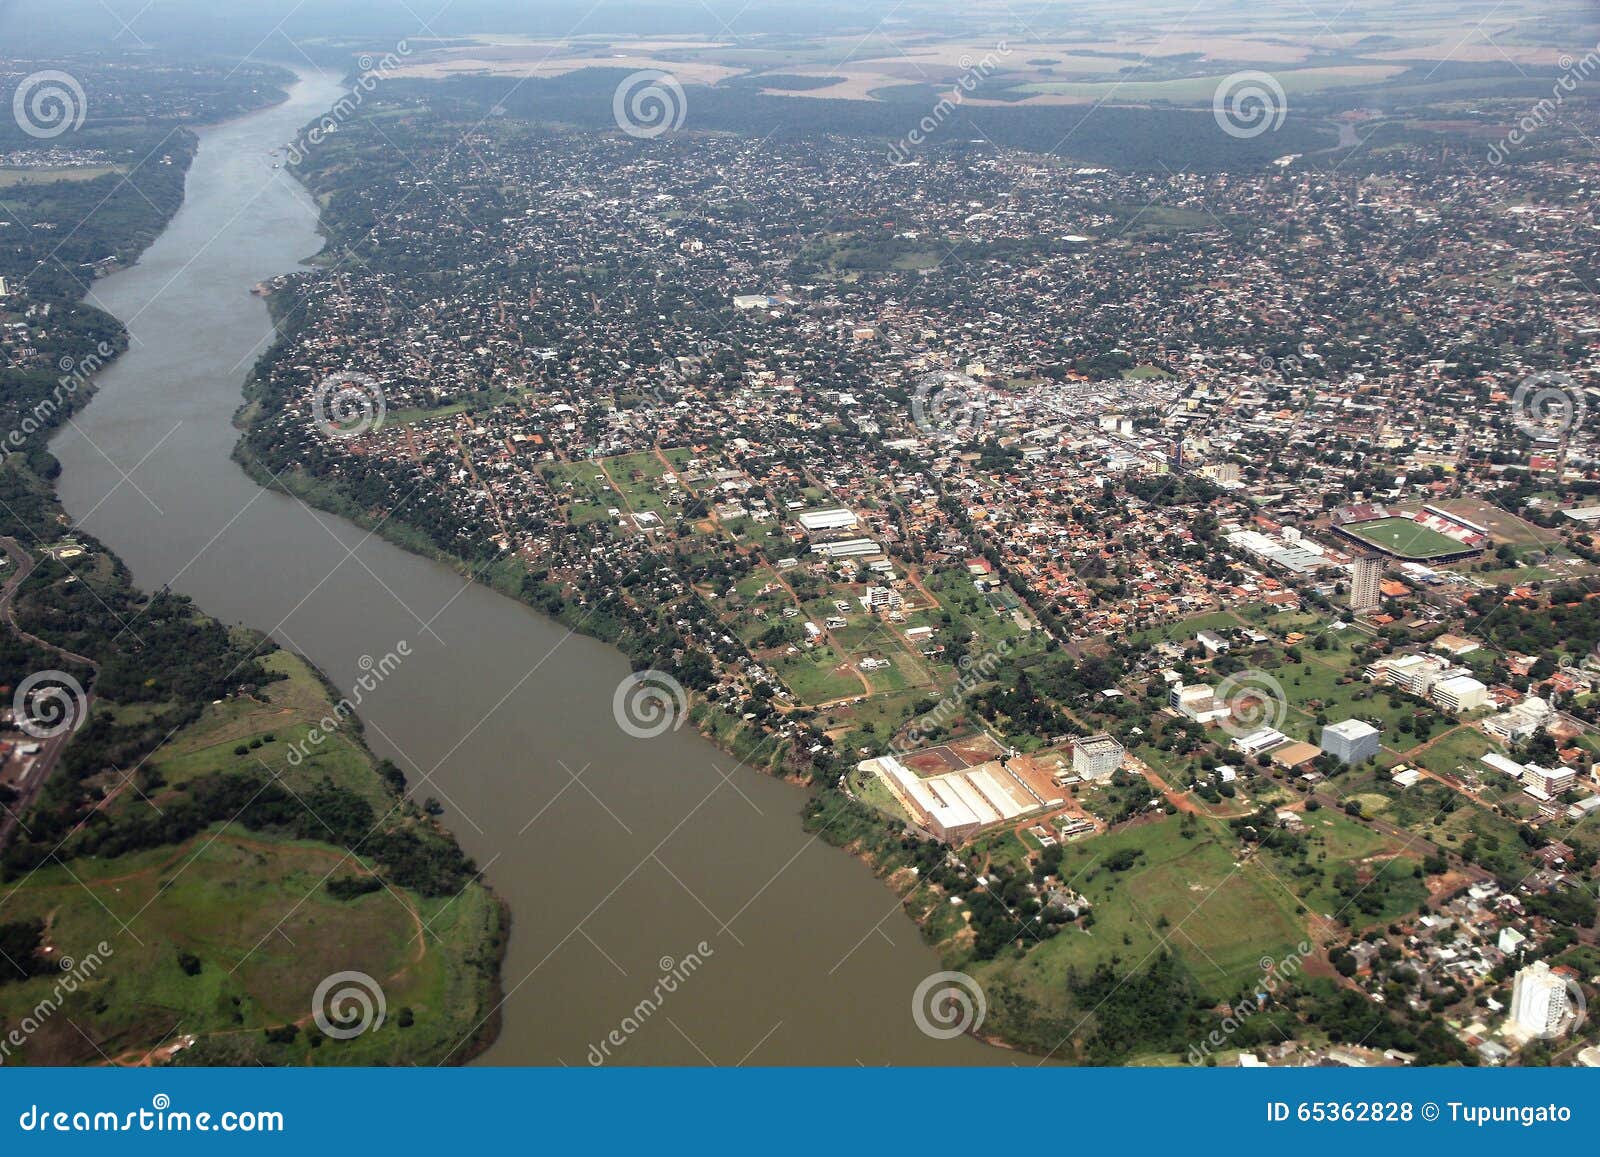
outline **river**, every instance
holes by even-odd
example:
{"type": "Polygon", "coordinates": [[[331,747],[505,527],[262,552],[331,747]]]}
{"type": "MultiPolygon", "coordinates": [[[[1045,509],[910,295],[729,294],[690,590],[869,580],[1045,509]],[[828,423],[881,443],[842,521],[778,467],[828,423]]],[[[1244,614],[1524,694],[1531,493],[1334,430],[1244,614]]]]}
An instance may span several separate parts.
{"type": "Polygon", "coordinates": [[[96,398],[52,444],[63,465],[59,492],[71,516],[122,556],[143,589],[171,586],[223,621],[257,626],[308,657],[345,689],[362,673],[362,656],[381,657],[406,640],[412,654],[362,705],[370,743],[445,804],[445,820],[513,911],[503,1030],[484,1063],[577,1065],[652,992],[661,970],[707,944],[703,965],[612,1056],[623,1064],[1008,1064],[1015,1056],[968,1038],[936,1041],[918,1031],[910,1013],[914,987],[940,965],[892,894],[857,860],[801,832],[802,791],[744,768],[687,729],[647,740],[625,736],[612,717],[612,694],[629,669],[618,652],[345,522],[254,484],[230,458],[243,379],[272,336],[265,302],[248,292],[259,281],[292,270],[321,247],[314,201],[268,155],[340,95],[335,77],[305,72],[285,104],[203,131],[181,211],[137,265],[94,284],[92,300],[128,325],[132,348],[100,377],[96,398]]]}

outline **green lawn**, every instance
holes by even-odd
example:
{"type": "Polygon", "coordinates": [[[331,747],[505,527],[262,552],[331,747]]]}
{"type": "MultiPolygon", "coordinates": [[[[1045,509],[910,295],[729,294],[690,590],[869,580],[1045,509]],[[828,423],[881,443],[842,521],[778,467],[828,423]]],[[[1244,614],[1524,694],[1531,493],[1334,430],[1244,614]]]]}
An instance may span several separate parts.
{"type": "Polygon", "coordinates": [[[0,189],[11,187],[66,182],[81,182],[94,180],[104,176],[123,171],[119,166],[103,165],[53,168],[14,168],[0,167],[0,189]]]}
{"type": "Polygon", "coordinates": [[[146,765],[159,775],[165,791],[201,776],[232,771],[281,775],[290,787],[300,791],[327,778],[339,786],[362,794],[381,811],[389,807],[390,797],[371,773],[369,759],[351,723],[312,744],[304,744],[308,734],[328,712],[328,695],[316,673],[299,657],[282,650],[271,655],[262,665],[286,678],[263,687],[258,700],[234,699],[206,706],[200,719],[171,740],[146,765]],[[289,764],[290,752],[298,744],[305,757],[296,765],[289,764]],[[246,754],[237,754],[237,747],[246,746],[246,754]]]}
{"type": "Polygon", "coordinates": [[[857,677],[849,671],[835,671],[835,667],[841,662],[841,658],[832,648],[820,646],[811,651],[800,649],[798,654],[782,656],[774,660],[772,665],[785,685],[801,703],[810,704],[825,702],[847,696],[864,694],[865,690],[857,677]]]}
{"type": "Polygon", "coordinates": [[[1426,897],[1425,885],[1414,874],[1419,856],[1403,853],[1405,845],[1328,805],[1301,815],[1306,827],[1307,854],[1304,859],[1277,852],[1266,853],[1262,863],[1312,911],[1320,915],[1336,917],[1357,928],[1385,922],[1414,910],[1426,897]],[[1334,885],[1340,869],[1354,870],[1364,883],[1354,898],[1342,894],[1334,885]],[[1364,911],[1360,904],[1361,900],[1378,901],[1375,912],[1364,911]]]}
{"type": "Polygon", "coordinates": [[[1484,733],[1468,727],[1462,727],[1442,738],[1430,749],[1415,756],[1413,761],[1438,774],[1456,774],[1463,765],[1470,771],[1480,772],[1484,770],[1479,761],[1482,755],[1499,749],[1484,733]]]}
{"type": "Polygon", "coordinates": [[[552,463],[544,463],[541,468],[555,498],[566,506],[565,521],[574,526],[608,518],[608,511],[613,508],[621,509],[622,504],[617,493],[607,484],[601,471],[592,463],[552,463]]]}

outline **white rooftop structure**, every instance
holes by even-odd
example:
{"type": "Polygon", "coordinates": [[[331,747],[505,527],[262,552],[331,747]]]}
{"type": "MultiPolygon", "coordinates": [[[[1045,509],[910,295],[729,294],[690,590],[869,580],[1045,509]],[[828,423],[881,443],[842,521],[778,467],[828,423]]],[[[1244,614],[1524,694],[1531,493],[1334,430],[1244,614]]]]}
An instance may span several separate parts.
{"type": "Polygon", "coordinates": [[[1245,735],[1234,739],[1232,746],[1249,756],[1277,747],[1287,742],[1289,737],[1274,728],[1264,727],[1245,735]]]}
{"type": "Polygon", "coordinates": [[[803,512],[797,516],[797,520],[806,531],[813,532],[854,528],[858,521],[856,514],[848,509],[840,508],[832,508],[803,512]]]}

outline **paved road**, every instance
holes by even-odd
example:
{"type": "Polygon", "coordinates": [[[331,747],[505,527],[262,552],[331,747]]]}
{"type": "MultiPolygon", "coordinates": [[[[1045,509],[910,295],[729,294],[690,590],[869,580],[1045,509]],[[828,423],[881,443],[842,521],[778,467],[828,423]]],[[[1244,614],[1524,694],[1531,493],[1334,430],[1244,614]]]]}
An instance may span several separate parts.
{"type": "Polygon", "coordinates": [[[31,553],[15,540],[0,536],[0,546],[9,558],[14,569],[0,589],[0,618],[11,631],[32,644],[55,654],[68,662],[89,667],[97,673],[99,665],[92,659],[66,650],[21,629],[15,618],[13,603],[16,592],[36,567],[36,563],[31,553]]]}
{"type": "MultiPolygon", "coordinates": [[[[9,557],[12,570],[0,590],[0,620],[8,630],[30,643],[54,654],[68,663],[87,667],[97,675],[99,665],[89,658],[64,649],[23,630],[16,621],[13,603],[17,591],[35,568],[36,562],[31,553],[16,540],[0,536],[0,548],[9,557]]],[[[22,816],[32,805],[53,771],[76,728],[40,741],[42,748],[14,805],[0,816],[0,849],[8,843],[22,816]]],[[[87,717],[94,698],[92,692],[86,696],[82,718],[87,717]]]]}

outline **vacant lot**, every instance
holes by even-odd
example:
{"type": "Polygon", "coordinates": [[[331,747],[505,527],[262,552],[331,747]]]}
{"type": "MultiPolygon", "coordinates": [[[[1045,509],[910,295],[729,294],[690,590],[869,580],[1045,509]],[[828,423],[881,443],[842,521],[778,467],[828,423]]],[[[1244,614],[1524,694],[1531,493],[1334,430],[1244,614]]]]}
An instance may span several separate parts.
{"type": "Polygon", "coordinates": [[[1093,926],[1086,930],[1071,928],[1031,950],[1023,961],[1002,961],[981,967],[980,978],[1003,978],[1023,988],[1044,1010],[1065,1015],[1072,1007],[1068,974],[1087,975],[1102,961],[1127,974],[1138,970],[1164,948],[1181,957],[1204,992],[1222,999],[1258,979],[1262,957],[1280,958],[1305,936],[1288,897],[1239,865],[1231,839],[1217,826],[1204,824],[1187,839],[1177,818],[1171,818],[1067,845],[1060,875],[1095,903],[1093,926]],[[1105,865],[1117,854],[1130,848],[1144,853],[1129,870],[1113,871],[1105,865]]]}

